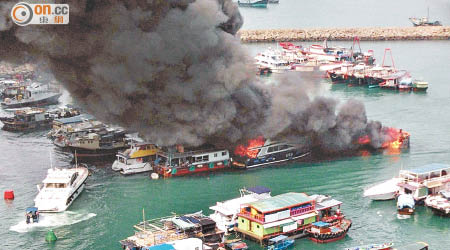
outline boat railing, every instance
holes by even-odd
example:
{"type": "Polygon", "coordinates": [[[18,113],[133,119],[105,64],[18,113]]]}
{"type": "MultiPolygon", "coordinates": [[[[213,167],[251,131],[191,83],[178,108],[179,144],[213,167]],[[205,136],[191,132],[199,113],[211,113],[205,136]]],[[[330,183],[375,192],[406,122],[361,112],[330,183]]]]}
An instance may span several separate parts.
{"type": "Polygon", "coordinates": [[[264,215],[252,214],[249,212],[241,210],[240,215],[241,215],[248,218],[253,219],[260,223],[264,223],[265,222],[264,215]]]}

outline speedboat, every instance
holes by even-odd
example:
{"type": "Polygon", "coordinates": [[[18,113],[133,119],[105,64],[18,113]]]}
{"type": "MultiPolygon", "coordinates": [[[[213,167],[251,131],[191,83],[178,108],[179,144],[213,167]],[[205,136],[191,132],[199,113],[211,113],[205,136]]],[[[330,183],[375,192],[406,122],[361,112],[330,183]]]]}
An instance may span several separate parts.
{"type": "Polygon", "coordinates": [[[400,194],[397,200],[397,210],[399,215],[411,215],[414,213],[415,205],[415,201],[413,196],[409,193],[409,194],[400,194]]]}
{"type": "Polygon", "coordinates": [[[401,188],[397,185],[402,182],[403,178],[393,178],[391,179],[386,181],[378,184],[369,188],[364,191],[364,197],[367,197],[373,200],[390,200],[395,198],[398,193],[400,189],[401,188]]]}
{"type": "Polygon", "coordinates": [[[28,207],[26,210],[26,215],[25,213],[26,218],[26,222],[27,224],[34,223],[38,223],[39,221],[39,212],[37,207],[28,207]]]}
{"type": "Polygon", "coordinates": [[[66,210],[80,194],[84,189],[86,180],[89,174],[88,169],[85,165],[81,166],[77,166],[73,168],[52,168],[48,169],[47,177],[43,180],[43,185],[38,187],[39,192],[35,199],[35,207],[37,207],[40,212],[62,212],[66,210]]]}
{"type": "Polygon", "coordinates": [[[269,239],[269,245],[267,248],[267,250],[283,250],[293,246],[294,242],[294,240],[288,238],[287,236],[283,235],[279,235],[279,236],[269,239]]]}

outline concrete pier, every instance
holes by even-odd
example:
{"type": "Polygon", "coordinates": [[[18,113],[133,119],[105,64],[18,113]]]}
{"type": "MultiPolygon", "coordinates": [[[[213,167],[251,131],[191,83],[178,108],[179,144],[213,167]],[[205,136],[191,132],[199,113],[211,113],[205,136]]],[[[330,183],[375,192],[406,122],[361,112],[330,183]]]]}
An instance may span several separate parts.
{"type": "Polygon", "coordinates": [[[422,27],[372,27],[350,28],[321,28],[299,29],[280,29],[258,30],[242,30],[238,33],[242,42],[246,43],[259,42],[272,42],[295,41],[322,41],[326,39],[333,41],[352,41],[356,35],[362,41],[406,40],[446,40],[450,39],[450,26],[426,26],[422,27]]]}

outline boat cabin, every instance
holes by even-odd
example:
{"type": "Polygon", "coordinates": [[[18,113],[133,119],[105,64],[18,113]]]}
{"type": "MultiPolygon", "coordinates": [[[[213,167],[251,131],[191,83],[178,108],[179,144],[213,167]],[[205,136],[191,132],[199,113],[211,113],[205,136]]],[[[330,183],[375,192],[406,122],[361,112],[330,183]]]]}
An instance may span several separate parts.
{"type": "Polygon", "coordinates": [[[49,168],[47,177],[44,179],[43,183],[43,187],[46,188],[56,188],[58,189],[67,188],[73,185],[79,175],[77,171],[68,171],[64,169],[50,169],[49,168]]]}
{"type": "Polygon", "coordinates": [[[156,159],[156,155],[159,151],[160,150],[155,144],[145,143],[133,143],[130,148],[127,149],[118,153],[117,155],[117,159],[120,163],[127,164],[133,164],[153,161],[156,159]]]}

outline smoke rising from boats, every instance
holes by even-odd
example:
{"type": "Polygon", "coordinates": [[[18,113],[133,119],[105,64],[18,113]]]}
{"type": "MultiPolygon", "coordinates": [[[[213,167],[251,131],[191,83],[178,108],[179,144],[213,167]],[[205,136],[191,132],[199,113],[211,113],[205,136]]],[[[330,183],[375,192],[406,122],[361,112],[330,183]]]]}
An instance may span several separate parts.
{"type": "Polygon", "coordinates": [[[235,35],[244,22],[236,5],[230,0],[137,0],[131,1],[105,0],[101,1],[81,0],[70,2],[70,25],[33,25],[22,27],[13,24],[9,17],[11,8],[17,1],[0,2],[0,51],[2,58],[13,62],[36,61],[48,68],[76,99],[77,103],[104,122],[122,126],[132,131],[137,131],[147,139],[160,145],[184,144],[197,146],[205,143],[219,145],[232,145],[260,135],[269,138],[296,140],[304,140],[325,150],[336,151],[355,148],[354,140],[365,134],[369,134],[373,146],[380,147],[384,136],[379,122],[368,122],[363,104],[353,99],[341,105],[334,99],[311,95],[308,81],[301,81],[294,76],[285,77],[275,88],[264,85],[255,78],[251,60],[235,35]]]}

